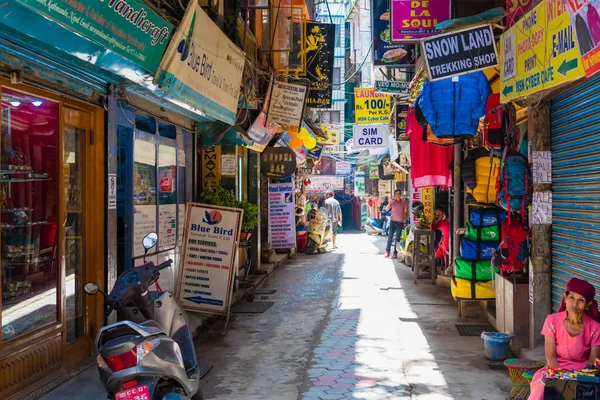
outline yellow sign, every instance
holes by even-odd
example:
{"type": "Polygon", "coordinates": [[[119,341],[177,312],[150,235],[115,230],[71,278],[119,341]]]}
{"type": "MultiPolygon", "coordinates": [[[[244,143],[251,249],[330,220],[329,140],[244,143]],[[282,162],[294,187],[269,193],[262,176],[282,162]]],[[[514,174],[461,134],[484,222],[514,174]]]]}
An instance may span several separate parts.
{"type": "Polygon", "coordinates": [[[501,64],[501,102],[503,103],[569,82],[585,75],[580,58],[577,42],[563,0],[544,0],[526,14],[512,27],[501,36],[500,42],[501,64]]]}
{"type": "Polygon", "coordinates": [[[429,222],[433,221],[434,213],[434,191],[433,187],[429,186],[421,188],[422,202],[424,206],[424,214],[429,222]]]}
{"type": "Polygon", "coordinates": [[[326,146],[335,146],[340,144],[341,140],[341,131],[342,127],[338,125],[328,124],[320,124],[321,131],[327,135],[327,138],[318,137],[317,142],[326,146]]]}
{"type": "Polygon", "coordinates": [[[214,188],[220,185],[221,174],[220,172],[221,150],[221,146],[213,146],[206,150],[202,151],[202,181],[203,189],[214,188]]]}
{"type": "Polygon", "coordinates": [[[376,92],[374,88],[355,88],[354,94],[355,96],[355,120],[356,124],[374,124],[389,123],[391,111],[391,98],[389,94],[384,94],[376,92]]]}

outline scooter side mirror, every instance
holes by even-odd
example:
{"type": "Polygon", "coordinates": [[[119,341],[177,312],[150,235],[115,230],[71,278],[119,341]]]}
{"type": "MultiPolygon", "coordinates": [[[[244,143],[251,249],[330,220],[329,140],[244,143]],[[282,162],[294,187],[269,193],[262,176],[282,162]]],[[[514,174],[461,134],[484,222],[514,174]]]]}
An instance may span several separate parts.
{"type": "Polygon", "coordinates": [[[91,295],[96,295],[100,290],[97,284],[96,284],[92,282],[88,282],[84,287],[84,290],[86,294],[91,295]]]}

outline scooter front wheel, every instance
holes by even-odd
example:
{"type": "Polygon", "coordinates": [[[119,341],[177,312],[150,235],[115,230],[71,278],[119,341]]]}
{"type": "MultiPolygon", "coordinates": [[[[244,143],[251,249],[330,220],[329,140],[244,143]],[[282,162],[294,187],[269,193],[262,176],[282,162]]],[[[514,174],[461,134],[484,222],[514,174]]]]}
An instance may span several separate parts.
{"type": "Polygon", "coordinates": [[[305,247],[305,253],[306,255],[310,255],[314,253],[316,250],[317,245],[315,241],[311,239],[308,239],[306,244],[305,247]]]}

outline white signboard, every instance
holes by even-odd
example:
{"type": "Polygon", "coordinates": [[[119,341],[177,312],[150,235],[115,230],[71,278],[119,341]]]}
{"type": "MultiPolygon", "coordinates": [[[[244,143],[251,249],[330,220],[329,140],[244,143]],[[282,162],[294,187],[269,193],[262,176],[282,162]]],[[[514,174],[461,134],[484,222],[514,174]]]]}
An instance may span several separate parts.
{"type": "Polygon", "coordinates": [[[348,162],[336,162],[336,175],[347,175],[351,174],[352,170],[352,166],[353,165],[348,162]]]}
{"type": "Polygon", "coordinates": [[[516,73],[516,45],[515,28],[506,32],[503,36],[503,48],[504,50],[502,62],[503,60],[503,81],[507,81],[515,77],[516,73]]]}
{"type": "Polygon", "coordinates": [[[388,148],[389,125],[353,125],[353,148],[355,149],[388,148]]]}
{"type": "Polygon", "coordinates": [[[293,183],[279,183],[275,184],[271,183],[269,186],[269,234],[271,247],[275,249],[291,248],[296,247],[295,218],[294,189],[293,183]]]}
{"type": "Polygon", "coordinates": [[[552,192],[548,191],[546,192],[534,192],[533,195],[532,208],[533,206],[533,225],[539,225],[552,224],[552,192]]]}
{"type": "Polygon", "coordinates": [[[221,175],[226,176],[235,176],[236,174],[237,167],[236,162],[236,155],[222,155],[221,166],[221,175]]]}
{"type": "Polygon", "coordinates": [[[117,203],[117,175],[115,174],[109,174],[108,177],[108,210],[112,210],[116,209],[117,203]]]}
{"type": "Polygon", "coordinates": [[[272,90],[272,95],[270,99],[267,117],[267,121],[273,123],[277,124],[283,127],[294,126],[300,129],[303,112],[305,105],[305,100],[308,90],[307,86],[302,85],[275,81],[272,90]]]}
{"type": "Polygon", "coordinates": [[[322,175],[312,175],[308,177],[311,183],[306,187],[306,193],[324,193],[330,190],[332,191],[343,190],[344,188],[344,176],[322,175]]]}
{"type": "Polygon", "coordinates": [[[532,151],[533,159],[533,184],[541,184],[552,183],[552,166],[551,151],[532,151]]]}
{"type": "Polygon", "coordinates": [[[177,293],[179,300],[184,308],[189,310],[223,314],[227,313],[230,300],[230,295],[236,256],[237,242],[244,210],[193,203],[188,203],[187,208],[182,258],[179,267],[177,293]]]}
{"type": "Polygon", "coordinates": [[[354,181],[354,192],[355,196],[366,196],[365,183],[365,173],[362,171],[357,171],[355,172],[354,181]]]}
{"type": "Polygon", "coordinates": [[[245,60],[245,53],[230,40],[202,9],[198,2],[191,0],[177,29],[173,34],[156,75],[155,82],[162,90],[187,103],[226,123],[234,125],[236,117],[240,88],[245,60]]]}

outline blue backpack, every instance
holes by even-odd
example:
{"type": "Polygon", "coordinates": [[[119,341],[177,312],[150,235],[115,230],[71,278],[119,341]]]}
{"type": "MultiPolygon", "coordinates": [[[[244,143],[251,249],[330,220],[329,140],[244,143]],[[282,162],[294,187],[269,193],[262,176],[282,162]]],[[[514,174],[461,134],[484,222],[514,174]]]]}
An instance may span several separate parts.
{"type": "Polygon", "coordinates": [[[519,152],[512,150],[507,152],[503,158],[500,168],[496,187],[497,195],[497,204],[508,212],[509,220],[511,211],[519,211],[523,221],[524,220],[526,207],[531,203],[532,191],[532,185],[531,170],[528,159],[519,152]]]}

